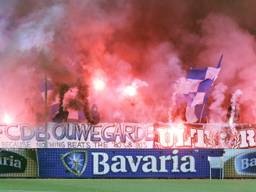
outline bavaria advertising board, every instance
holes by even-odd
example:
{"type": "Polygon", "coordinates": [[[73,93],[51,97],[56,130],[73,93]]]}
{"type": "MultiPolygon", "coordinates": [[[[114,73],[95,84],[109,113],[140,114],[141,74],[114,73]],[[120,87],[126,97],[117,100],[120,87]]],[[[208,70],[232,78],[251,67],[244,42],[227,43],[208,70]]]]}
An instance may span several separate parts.
{"type": "MultiPolygon", "coordinates": [[[[256,149],[91,149],[59,149],[53,148],[51,149],[0,149],[0,177],[25,177],[58,178],[209,178],[210,165],[216,164],[208,157],[218,157],[217,159],[224,161],[224,178],[256,178],[256,149]]],[[[216,167],[212,170],[213,178],[219,178],[220,168],[216,170],[216,167]]]]}
{"type": "Polygon", "coordinates": [[[37,158],[36,154],[36,150],[32,149],[0,149],[0,177],[37,177],[38,175],[37,158]]]}
{"type": "Polygon", "coordinates": [[[32,127],[23,124],[15,125],[4,125],[0,126],[0,147],[5,148],[153,148],[153,126],[149,124],[123,123],[103,123],[95,125],[78,123],[48,123],[47,128],[43,127],[32,127]]]}
{"type": "Polygon", "coordinates": [[[224,168],[225,178],[255,178],[256,176],[256,149],[225,149],[223,156],[224,162],[224,168]]]}
{"type": "Polygon", "coordinates": [[[191,149],[173,149],[171,150],[143,149],[88,149],[38,149],[39,169],[39,175],[43,178],[92,178],[209,178],[209,167],[208,156],[222,156],[223,150],[191,149]]]}

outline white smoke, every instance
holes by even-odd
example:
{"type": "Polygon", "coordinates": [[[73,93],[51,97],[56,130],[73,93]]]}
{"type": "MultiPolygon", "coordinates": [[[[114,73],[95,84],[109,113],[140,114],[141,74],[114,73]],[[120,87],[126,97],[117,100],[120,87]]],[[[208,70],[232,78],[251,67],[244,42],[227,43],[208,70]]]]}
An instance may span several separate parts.
{"type": "Polygon", "coordinates": [[[231,98],[231,112],[229,121],[230,125],[231,125],[237,121],[237,115],[239,115],[239,109],[240,111],[239,107],[240,109],[239,104],[239,98],[241,97],[242,93],[243,92],[239,89],[237,90],[233,93],[233,94],[231,98]]]}
{"type": "Polygon", "coordinates": [[[45,10],[42,10],[37,13],[30,15],[28,19],[27,17],[14,33],[14,38],[17,44],[15,47],[22,51],[27,51],[33,48],[35,48],[39,50],[40,51],[45,51],[45,49],[48,49],[48,45],[53,41],[55,33],[55,29],[57,26],[64,13],[64,7],[61,5],[55,5],[51,7],[50,7],[45,10]]]}
{"type": "Polygon", "coordinates": [[[210,122],[215,122],[213,123],[219,122],[217,123],[225,122],[225,119],[227,115],[227,109],[223,106],[225,98],[225,94],[227,90],[227,86],[226,85],[222,83],[218,83],[214,88],[211,95],[212,95],[213,101],[210,106],[209,108],[210,118],[210,122]]]}

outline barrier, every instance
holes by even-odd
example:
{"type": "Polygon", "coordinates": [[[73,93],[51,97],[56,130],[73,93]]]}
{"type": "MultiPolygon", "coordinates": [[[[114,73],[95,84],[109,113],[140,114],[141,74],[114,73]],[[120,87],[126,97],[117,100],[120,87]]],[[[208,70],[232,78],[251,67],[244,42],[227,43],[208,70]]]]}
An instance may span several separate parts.
{"type": "Polygon", "coordinates": [[[224,150],[190,149],[175,149],[171,150],[147,149],[88,149],[89,150],[83,149],[79,150],[75,149],[38,149],[39,171],[40,177],[47,178],[125,178],[209,178],[209,167],[208,156],[222,156],[224,150]]]}
{"type": "Polygon", "coordinates": [[[225,149],[224,152],[223,156],[224,160],[224,170],[225,178],[256,178],[256,149],[225,149]]]}
{"type": "Polygon", "coordinates": [[[223,175],[226,178],[256,178],[256,149],[66,149],[47,148],[43,149],[0,149],[0,177],[28,177],[51,178],[209,178],[211,174],[213,178],[219,178],[223,175]]]}
{"type": "Polygon", "coordinates": [[[1,149],[0,152],[0,177],[37,177],[38,175],[37,157],[35,149],[1,149]]]}

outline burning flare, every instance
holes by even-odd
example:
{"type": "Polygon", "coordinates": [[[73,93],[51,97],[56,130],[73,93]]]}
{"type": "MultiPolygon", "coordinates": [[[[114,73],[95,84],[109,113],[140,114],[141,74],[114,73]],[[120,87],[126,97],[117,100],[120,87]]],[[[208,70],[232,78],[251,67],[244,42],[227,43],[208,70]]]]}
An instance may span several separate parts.
{"type": "Polygon", "coordinates": [[[9,115],[5,113],[3,117],[3,122],[6,124],[11,124],[13,122],[13,118],[9,115]]]}
{"type": "Polygon", "coordinates": [[[98,79],[94,79],[93,82],[93,87],[96,91],[100,91],[104,90],[106,85],[104,80],[100,79],[96,78],[98,79]]]}
{"type": "Polygon", "coordinates": [[[170,123],[169,126],[170,127],[166,127],[158,128],[158,130],[160,137],[160,142],[162,146],[167,147],[183,146],[184,144],[184,137],[185,128],[184,124],[180,122],[181,123],[170,123]]]}
{"type": "Polygon", "coordinates": [[[129,96],[132,97],[137,95],[137,87],[133,85],[130,85],[124,88],[124,94],[125,96],[129,96]]]}

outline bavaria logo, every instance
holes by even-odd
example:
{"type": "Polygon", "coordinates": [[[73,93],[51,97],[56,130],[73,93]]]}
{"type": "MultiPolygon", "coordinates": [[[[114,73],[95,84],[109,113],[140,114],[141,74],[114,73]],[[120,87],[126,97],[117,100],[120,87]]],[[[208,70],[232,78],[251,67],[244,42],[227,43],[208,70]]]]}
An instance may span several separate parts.
{"type": "Polygon", "coordinates": [[[69,152],[63,155],[62,155],[61,159],[63,164],[67,170],[77,176],[81,176],[84,172],[86,168],[88,159],[88,156],[87,151],[81,150],[75,150],[70,152],[69,152]]]}
{"type": "Polygon", "coordinates": [[[235,169],[237,174],[248,175],[256,175],[256,152],[251,152],[253,153],[242,154],[236,157],[235,160],[235,169]]]}
{"type": "Polygon", "coordinates": [[[24,157],[16,153],[10,151],[6,151],[2,150],[4,151],[0,151],[0,173],[24,173],[26,169],[27,165],[27,159],[24,157]]]}

